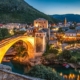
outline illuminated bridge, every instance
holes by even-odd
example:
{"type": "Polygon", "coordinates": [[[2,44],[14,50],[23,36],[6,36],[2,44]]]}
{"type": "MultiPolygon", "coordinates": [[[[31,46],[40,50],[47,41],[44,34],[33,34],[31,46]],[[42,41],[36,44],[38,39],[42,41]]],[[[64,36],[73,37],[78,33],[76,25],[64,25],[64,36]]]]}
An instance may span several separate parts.
{"type": "Polygon", "coordinates": [[[22,36],[17,36],[19,37],[15,37],[9,38],[5,40],[0,42],[0,63],[1,63],[3,58],[6,53],[10,48],[11,47],[17,42],[20,41],[22,41],[26,43],[28,47],[28,54],[30,58],[32,58],[36,55],[34,54],[35,52],[35,46],[34,37],[22,36]]]}

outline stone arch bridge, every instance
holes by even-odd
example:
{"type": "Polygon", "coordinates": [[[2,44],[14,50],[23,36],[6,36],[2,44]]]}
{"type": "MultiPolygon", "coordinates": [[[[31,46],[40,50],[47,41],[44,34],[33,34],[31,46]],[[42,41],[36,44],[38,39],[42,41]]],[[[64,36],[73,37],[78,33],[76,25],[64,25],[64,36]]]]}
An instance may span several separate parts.
{"type": "Polygon", "coordinates": [[[15,44],[17,42],[21,40],[22,41],[26,43],[28,47],[28,54],[30,58],[33,58],[35,55],[35,44],[34,40],[35,42],[34,37],[22,36],[17,36],[19,37],[15,37],[9,38],[0,42],[0,63],[1,63],[4,56],[11,46],[15,44]]]}

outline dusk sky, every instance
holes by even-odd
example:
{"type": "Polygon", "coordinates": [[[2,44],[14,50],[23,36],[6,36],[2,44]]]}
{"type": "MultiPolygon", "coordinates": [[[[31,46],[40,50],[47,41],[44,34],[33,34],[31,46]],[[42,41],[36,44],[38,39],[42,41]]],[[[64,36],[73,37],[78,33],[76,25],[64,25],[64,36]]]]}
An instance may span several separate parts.
{"type": "Polygon", "coordinates": [[[26,2],[35,8],[42,12],[46,13],[47,14],[52,14],[50,15],[55,14],[69,14],[67,13],[72,14],[80,14],[80,0],[25,0],[26,2]]]}

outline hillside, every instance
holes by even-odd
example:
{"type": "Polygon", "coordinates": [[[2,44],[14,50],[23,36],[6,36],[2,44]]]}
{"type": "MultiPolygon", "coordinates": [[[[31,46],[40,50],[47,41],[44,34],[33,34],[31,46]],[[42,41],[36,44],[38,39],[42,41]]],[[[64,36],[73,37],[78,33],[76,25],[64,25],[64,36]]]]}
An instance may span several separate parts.
{"type": "Polygon", "coordinates": [[[80,15],[76,14],[67,14],[63,15],[53,15],[51,16],[62,21],[63,21],[66,17],[68,21],[79,22],[80,22],[80,15]]]}
{"type": "Polygon", "coordinates": [[[45,18],[46,19],[50,21],[48,22],[55,22],[56,20],[45,14],[37,10],[31,6],[23,0],[0,0],[0,23],[14,22],[28,23],[33,22],[34,19],[38,18],[42,17],[40,18],[45,18]]]}

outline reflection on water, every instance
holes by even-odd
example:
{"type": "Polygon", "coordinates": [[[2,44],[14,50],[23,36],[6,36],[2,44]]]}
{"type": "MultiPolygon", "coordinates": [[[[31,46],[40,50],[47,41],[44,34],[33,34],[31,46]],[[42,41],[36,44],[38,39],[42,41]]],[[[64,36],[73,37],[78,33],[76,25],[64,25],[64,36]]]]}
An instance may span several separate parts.
{"type": "Polygon", "coordinates": [[[76,75],[72,73],[68,75],[60,73],[60,76],[62,76],[63,80],[80,80],[80,75],[76,75]]]}
{"type": "Polygon", "coordinates": [[[20,74],[24,74],[24,70],[13,67],[15,66],[10,62],[2,62],[2,64],[10,66],[12,69],[12,71],[20,74]]]}
{"type": "Polygon", "coordinates": [[[63,80],[80,80],[80,69],[76,70],[72,69],[65,69],[59,68],[61,69],[56,69],[58,73],[59,71],[59,73],[63,80]]]}

